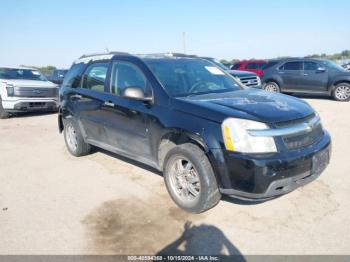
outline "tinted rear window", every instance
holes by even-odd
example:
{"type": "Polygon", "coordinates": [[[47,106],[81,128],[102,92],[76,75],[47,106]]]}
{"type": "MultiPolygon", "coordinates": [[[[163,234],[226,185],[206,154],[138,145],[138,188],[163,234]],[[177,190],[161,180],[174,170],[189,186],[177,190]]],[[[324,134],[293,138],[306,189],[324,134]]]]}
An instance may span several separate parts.
{"type": "Polygon", "coordinates": [[[282,70],[291,70],[293,71],[298,70],[302,70],[302,62],[298,61],[293,61],[295,62],[288,62],[284,64],[284,65],[279,68],[282,70]]]}
{"type": "Polygon", "coordinates": [[[279,63],[277,62],[279,61],[270,61],[268,62],[264,65],[263,69],[267,69],[279,63]]]}
{"type": "Polygon", "coordinates": [[[263,69],[265,65],[265,63],[250,63],[246,65],[246,69],[250,69],[259,70],[263,69]]]}

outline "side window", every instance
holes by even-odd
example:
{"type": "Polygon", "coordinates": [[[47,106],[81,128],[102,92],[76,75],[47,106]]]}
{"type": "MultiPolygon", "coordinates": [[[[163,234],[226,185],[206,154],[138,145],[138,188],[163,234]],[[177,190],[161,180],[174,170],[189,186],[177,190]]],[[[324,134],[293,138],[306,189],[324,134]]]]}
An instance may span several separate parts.
{"type": "Polygon", "coordinates": [[[285,70],[290,70],[294,71],[298,70],[302,70],[302,62],[296,61],[292,62],[288,62],[283,65],[280,69],[285,70]]]}
{"type": "Polygon", "coordinates": [[[250,63],[246,65],[246,69],[257,69],[258,68],[258,64],[254,63],[250,63]]]}
{"type": "Polygon", "coordinates": [[[316,71],[318,68],[319,67],[317,63],[309,61],[304,61],[304,70],[309,71],[316,71]]]}
{"type": "Polygon", "coordinates": [[[260,70],[264,69],[267,63],[258,63],[257,66],[258,69],[260,70]]]}
{"type": "Polygon", "coordinates": [[[146,78],[142,72],[137,66],[127,62],[115,62],[113,65],[112,70],[111,83],[112,93],[119,95],[122,95],[125,88],[130,87],[138,87],[143,89],[146,94],[147,92],[147,82],[146,78]]]}
{"type": "Polygon", "coordinates": [[[231,68],[231,70],[235,70],[239,68],[240,66],[240,64],[238,63],[236,64],[234,64],[231,68]]]}
{"type": "Polygon", "coordinates": [[[102,92],[104,92],[104,87],[106,80],[107,73],[108,71],[109,63],[94,63],[89,66],[86,71],[83,77],[83,79],[81,87],[87,89],[102,92]]]}

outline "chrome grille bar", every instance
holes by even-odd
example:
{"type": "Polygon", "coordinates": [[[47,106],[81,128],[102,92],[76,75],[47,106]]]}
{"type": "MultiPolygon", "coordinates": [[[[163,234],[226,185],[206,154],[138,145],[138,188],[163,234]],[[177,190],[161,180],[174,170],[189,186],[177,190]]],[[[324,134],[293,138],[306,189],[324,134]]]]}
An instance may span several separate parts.
{"type": "Polygon", "coordinates": [[[249,134],[253,136],[262,137],[268,137],[285,136],[298,134],[303,133],[307,133],[312,131],[314,127],[320,124],[320,119],[318,115],[317,115],[309,121],[304,123],[297,124],[297,125],[280,128],[270,129],[263,129],[257,130],[259,129],[254,129],[248,130],[249,134]]]}

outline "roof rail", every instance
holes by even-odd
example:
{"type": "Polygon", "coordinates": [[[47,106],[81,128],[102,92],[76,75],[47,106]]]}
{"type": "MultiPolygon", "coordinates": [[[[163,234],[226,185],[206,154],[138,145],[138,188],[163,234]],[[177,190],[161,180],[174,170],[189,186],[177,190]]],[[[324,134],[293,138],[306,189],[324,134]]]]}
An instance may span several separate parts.
{"type": "Polygon", "coordinates": [[[137,54],[137,56],[146,57],[191,57],[195,58],[193,57],[199,57],[195,55],[191,55],[180,53],[168,52],[166,53],[158,53],[142,54],[137,54]]]}
{"type": "Polygon", "coordinates": [[[113,52],[108,52],[94,53],[86,54],[82,55],[79,59],[90,57],[96,56],[107,55],[130,55],[129,53],[125,52],[111,51],[113,52]]]}

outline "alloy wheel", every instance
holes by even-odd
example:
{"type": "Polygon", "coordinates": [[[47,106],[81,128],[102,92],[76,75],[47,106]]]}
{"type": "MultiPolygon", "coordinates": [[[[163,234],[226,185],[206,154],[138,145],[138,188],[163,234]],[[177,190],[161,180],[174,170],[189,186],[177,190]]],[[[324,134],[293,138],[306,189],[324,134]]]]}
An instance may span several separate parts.
{"type": "Polygon", "coordinates": [[[200,195],[200,189],[201,191],[199,175],[194,166],[189,160],[183,157],[176,157],[170,165],[170,180],[170,184],[172,188],[178,199],[186,203],[192,202],[198,199],[200,195]]]}
{"type": "Polygon", "coordinates": [[[66,133],[67,143],[71,151],[76,151],[78,146],[77,135],[75,130],[72,124],[68,124],[70,125],[66,126],[67,130],[66,133]]]}
{"type": "Polygon", "coordinates": [[[275,92],[275,93],[279,92],[278,89],[278,87],[274,84],[268,84],[264,87],[265,91],[271,92],[275,92]]]}
{"type": "Polygon", "coordinates": [[[349,98],[350,96],[350,87],[348,86],[342,85],[338,87],[337,87],[335,91],[335,95],[337,99],[341,100],[345,100],[349,98]]]}

